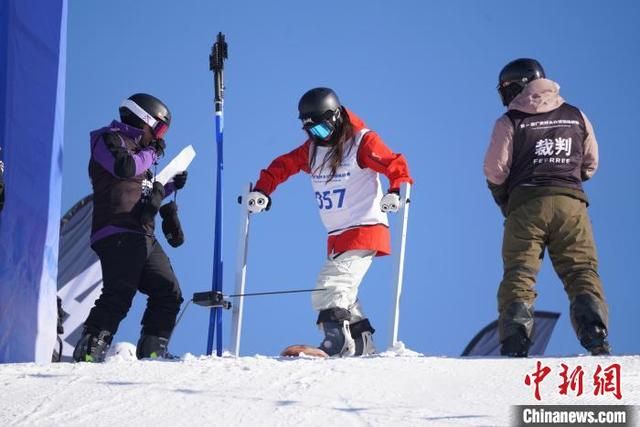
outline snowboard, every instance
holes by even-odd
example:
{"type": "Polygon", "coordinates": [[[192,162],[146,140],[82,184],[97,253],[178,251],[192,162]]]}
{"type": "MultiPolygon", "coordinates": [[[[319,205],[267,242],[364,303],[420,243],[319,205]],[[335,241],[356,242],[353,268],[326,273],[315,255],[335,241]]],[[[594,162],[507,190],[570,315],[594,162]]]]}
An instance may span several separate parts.
{"type": "Polygon", "coordinates": [[[318,357],[323,358],[329,358],[328,354],[322,350],[314,346],[299,344],[293,345],[287,347],[281,352],[281,356],[286,357],[298,357],[302,354],[306,356],[318,357]]]}

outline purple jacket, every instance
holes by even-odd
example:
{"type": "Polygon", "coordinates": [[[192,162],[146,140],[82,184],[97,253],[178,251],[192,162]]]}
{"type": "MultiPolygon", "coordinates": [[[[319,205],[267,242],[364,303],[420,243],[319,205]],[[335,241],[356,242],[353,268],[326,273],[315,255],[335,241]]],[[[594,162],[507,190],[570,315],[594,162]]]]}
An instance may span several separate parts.
{"type": "MultiPolygon", "coordinates": [[[[141,215],[143,189],[148,187],[153,179],[150,169],[158,157],[152,148],[144,148],[138,145],[144,131],[113,120],[109,126],[92,131],[90,135],[91,147],[91,157],[88,169],[93,189],[93,215],[91,244],[115,233],[132,232],[153,235],[155,226],[153,219],[142,222],[141,215]]],[[[172,182],[165,186],[165,198],[175,190],[172,182]]]]}

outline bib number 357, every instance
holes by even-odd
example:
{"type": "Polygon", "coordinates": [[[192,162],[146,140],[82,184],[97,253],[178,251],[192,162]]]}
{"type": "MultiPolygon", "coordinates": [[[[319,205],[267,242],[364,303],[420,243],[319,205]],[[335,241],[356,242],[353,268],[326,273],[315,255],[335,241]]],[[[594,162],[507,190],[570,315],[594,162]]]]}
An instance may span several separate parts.
{"type": "Polygon", "coordinates": [[[316,198],[318,205],[319,209],[323,209],[328,210],[336,208],[342,208],[345,196],[346,190],[345,188],[339,188],[335,189],[321,192],[315,192],[316,198]]]}

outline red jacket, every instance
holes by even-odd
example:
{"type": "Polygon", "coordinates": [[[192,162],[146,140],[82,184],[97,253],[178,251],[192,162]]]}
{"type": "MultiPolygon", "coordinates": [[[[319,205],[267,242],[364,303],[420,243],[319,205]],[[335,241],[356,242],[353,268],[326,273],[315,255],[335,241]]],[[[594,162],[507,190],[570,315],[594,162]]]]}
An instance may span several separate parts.
{"type": "MultiPolygon", "coordinates": [[[[413,183],[406,160],[402,154],[393,153],[376,133],[372,131],[365,134],[360,144],[357,156],[359,165],[363,168],[369,168],[386,176],[390,183],[389,190],[398,190],[402,182],[413,183]]],[[[327,254],[344,252],[350,250],[376,250],[378,256],[390,254],[391,250],[389,227],[379,224],[351,228],[337,235],[328,236],[327,254]]],[[[254,188],[268,195],[291,176],[301,171],[310,173],[309,158],[310,146],[313,142],[309,138],[300,146],[288,153],[278,157],[265,169],[261,171],[259,179],[254,188]]],[[[366,127],[363,121],[351,111],[345,109],[355,133],[366,127]]]]}

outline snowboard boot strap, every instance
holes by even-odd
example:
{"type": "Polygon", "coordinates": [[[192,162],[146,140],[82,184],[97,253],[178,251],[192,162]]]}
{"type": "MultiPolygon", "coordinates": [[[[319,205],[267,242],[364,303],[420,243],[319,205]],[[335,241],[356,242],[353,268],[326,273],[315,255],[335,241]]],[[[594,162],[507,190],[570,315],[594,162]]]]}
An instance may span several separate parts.
{"type": "Polygon", "coordinates": [[[73,354],[74,361],[79,362],[87,362],[100,363],[104,361],[107,351],[110,346],[112,338],[111,332],[103,330],[96,333],[85,329],[81,338],[76,345],[73,354]]]}
{"type": "Polygon", "coordinates": [[[355,356],[361,356],[375,354],[376,351],[372,336],[375,330],[371,325],[368,319],[363,319],[350,325],[350,331],[355,343],[355,356]]]}
{"type": "Polygon", "coordinates": [[[169,340],[167,338],[151,335],[142,335],[137,343],[136,354],[137,358],[140,359],[148,358],[155,359],[159,358],[166,359],[176,359],[177,357],[168,352],[168,346],[169,340]]]}

